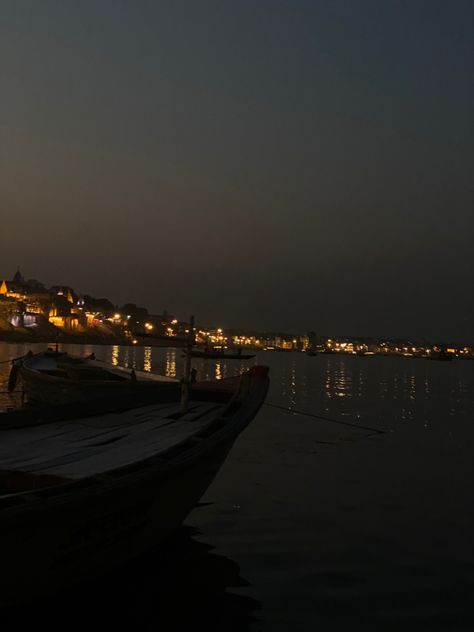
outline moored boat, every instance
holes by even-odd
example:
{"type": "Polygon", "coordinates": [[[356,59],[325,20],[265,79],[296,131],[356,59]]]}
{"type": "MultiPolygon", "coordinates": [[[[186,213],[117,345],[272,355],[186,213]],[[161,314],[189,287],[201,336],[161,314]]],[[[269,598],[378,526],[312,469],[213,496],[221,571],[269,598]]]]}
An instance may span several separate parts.
{"type": "Polygon", "coordinates": [[[24,600],[76,580],[96,575],[149,550],[180,525],[213,480],[237,437],[253,419],[264,401],[269,384],[267,367],[254,367],[237,378],[214,384],[197,384],[191,390],[188,408],[184,413],[179,400],[157,403],[99,414],[90,405],[88,416],[76,407],[53,407],[48,414],[45,408],[3,413],[0,420],[0,601],[4,604],[24,600]]]}
{"type": "Polygon", "coordinates": [[[9,382],[9,390],[13,391],[17,384],[17,380],[21,379],[23,389],[29,404],[52,405],[73,404],[115,399],[137,401],[144,401],[151,398],[155,403],[158,397],[162,401],[173,400],[178,396],[181,388],[179,379],[112,365],[98,360],[94,356],[82,357],[74,356],[67,353],[50,350],[35,354],[29,354],[13,362],[9,382]]]}
{"type": "Polygon", "coordinates": [[[441,349],[437,352],[434,352],[427,356],[426,355],[427,359],[438,361],[452,361],[454,356],[454,354],[449,352],[445,349],[441,349]]]}

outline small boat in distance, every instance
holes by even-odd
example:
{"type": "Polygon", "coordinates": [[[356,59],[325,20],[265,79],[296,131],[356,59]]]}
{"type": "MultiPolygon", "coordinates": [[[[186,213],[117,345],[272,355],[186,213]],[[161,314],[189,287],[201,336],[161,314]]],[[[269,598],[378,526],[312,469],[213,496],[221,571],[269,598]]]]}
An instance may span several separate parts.
{"type": "Polygon", "coordinates": [[[426,357],[429,359],[437,361],[452,361],[454,356],[453,355],[453,354],[449,352],[445,349],[439,349],[441,350],[437,353],[433,353],[426,357]]]}
{"type": "Polygon", "coordinates": [[[211,384],[197,383],[191,391],[187,408],[183,410],[180,399],[101,413],[89,403],[86,412],[75,406],[19,410],[0,414],[0,601],[1,606],[25,602],[73,583],[102,574],[154,548],[167,536],[179,527],[214,479],[238,436],[254,418],[264,402],[269,384],[267,367],[255,366],[241,375],[211,384]]]}
{"type": "Polygon", "coordinates": [[[201,349],[192,349],[191,356],[196,358],[211,359],[249,359],[254,358],[256,354],[248,354],[242,353],[240,348],[235,352],[227,351],[223,348],[205,348],[201,349]]]}
{"type": "Polygon", "coordinates": [[[186,347],[188,341],[186,337],[161,335],[145,332],[134,332],[132,336],[135,341],[134,344],[139,344],[143,346],[170,347],[176,347],[181,348],[186,347]]]}

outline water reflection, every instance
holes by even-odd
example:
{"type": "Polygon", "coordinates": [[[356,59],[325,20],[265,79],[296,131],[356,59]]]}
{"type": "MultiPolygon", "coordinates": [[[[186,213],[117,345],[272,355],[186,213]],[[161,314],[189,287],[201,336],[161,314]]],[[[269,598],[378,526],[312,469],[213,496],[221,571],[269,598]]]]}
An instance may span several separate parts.
{"type": "Polygon", "coordinates": [[[169,377],[176,378],[176,349],[167,349],[166,354],[166,362],[165,375],[169,377]]]}
{"type": "MultiPolygon", "coordinates": [[[[135,347],[133,347],[131,351],[131,368],[136,369],[138,368],[137,361],[137,348],[135,347]]],[[[140,367],[141,368],[143,368],[143,362],[140,367]]]]}
{"type": "Polygon", "coordinates": [[[151,372],[152,366],[151,358],[152,352],[152,348],[148,346],[144,348],[144,353],[143,370],[147,372],[151,372]]]}
{"type": "Polygon", "coordinates": [[[289,400],[290,398],[289,404],[292,408],[296,407],[297,380],[296,371],[296,364],[294,360],[291,364],[290,376],[289,393],[289,400]]]}
{"type": "Polygon", "coordinates": [[[121,630],[164,630],[168,632],[194,629],[199,622],[199,628],[211,631],[232,630],[249,631],[261,606],[256,600],[244,594],[233,594],[228,588],[249,586],[249,582],[241,577],[239,567],[233,560],[213,552],[211,546],[196,539],[199,534],[195,528],[185,526],[180,529],[160,548],[140,560],[125,566],[98,581],[93,581],[64,590],[53,598],[41,599],[25,608],[3,609],[2,614],[3,625],[9,629],[34,629],[38,620],[48,621],[48,629],[52,632],[62,632],[66,629],[81,632],[88,629],[121,630]]]}
{"type": "Polygon", "coordinates": [[[129,368],[130,364],[130,351],[129,347],[125,347],[125,351],[123,359],[123,365],[125,368],[129,368]]]}
{"type": "Polygon", "coordinates": [[[328,362],[326,371],[325,390],[326,395],[328,398],[339,397],[353,397],[353,376],[347,369],[345,362],[341,360],[337,364],[332,362],[328,362]]]}
{"type": "Polygon", "coordinates": [[[425,376],[424,383],[424,395],[425,399],[428,399],[431,393],[429,380],[428,380],[427,376],[425,376]]]}
{"type": "Polygon", "coordinates": [[[381,424],[385,427],[394,428],[398,422],[418,423],[433,430],[433,420],[437,419],[437,426],[440,430],[444,420],[465,417],[468,412],[473,410],[473,387],[472,364],[460,362],[447,366],[416,359],[373,357],[368,358],[323,356],[312,359],[302,358],[300,354],[293,354],[293,358],[283,357],[279,354],[266,354],[265,360],[269,359],[271,382],[269,399],[276,403],[290,407],[296,405],[300,409],[336,417],[343,417],[371,425],[381,424]]]}
{"type": "Polygon", "coordinates": [[[116,366],[119,365],[119,352],[120,348],[118,345],[114,345],[112,348],[112,356],[111,360],[112,364],[116,366]]]}

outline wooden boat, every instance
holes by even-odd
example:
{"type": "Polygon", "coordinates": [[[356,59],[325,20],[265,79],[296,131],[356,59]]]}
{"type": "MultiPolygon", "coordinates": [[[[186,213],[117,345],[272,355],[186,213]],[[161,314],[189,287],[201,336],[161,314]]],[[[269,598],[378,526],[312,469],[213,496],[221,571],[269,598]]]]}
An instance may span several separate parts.
{"type": "Polygon", "coordinates": [[[248,354],[236,352],[226,352],[225,350],[215,349],[205,350],[207,349],[194,349],[190,352],[192,357],[207,359],[250,359],[255,357],[255,354],[248,354]]]}
{"type": "Polygon", "coordinates": [[[186,347],[188,341],[188,337],[159,335],[145,332],[133,332],[133,338],[142,345],[150,346],[179,348],[186,347]]]}
{"type": "Polygon", "coordinates": [[[257,366],[238,377],[213,383],[194,384],[186,413],[181,412],[180,401],[151,404],[99,414],[89,406],[89,414],[70,406],[8,412],[0,415],[0,603],[6,605],[36,597],[66,584],[105,572],[149,550],[180,525],[214,479],[237,437],[254,418],[264,401],[269,384],[267,367],[257,366]]]}
{"type": "Polygon", "coordinates": [[[434,353],[429,356],[427,356],[429,360],[444,361],[452,361],[453,359],[453,354],[450,353],[444,350],[440,350],[438,353],[434,353]]]}
{"type": "Polygon", "coordinates": [[[79,357],[56,351],[50,350],[35,354],[29,354],[13,362],[9,382],[9,390],[13,391],[20,377],[29,404],[60,405],[114,398],[136,400],[150,398],[155,402],[159,395],[162,401],[175,399],[179,394],[181,388],[179,380],[165,376],[112,365],[98,360],[93,357],[79,357]]]}

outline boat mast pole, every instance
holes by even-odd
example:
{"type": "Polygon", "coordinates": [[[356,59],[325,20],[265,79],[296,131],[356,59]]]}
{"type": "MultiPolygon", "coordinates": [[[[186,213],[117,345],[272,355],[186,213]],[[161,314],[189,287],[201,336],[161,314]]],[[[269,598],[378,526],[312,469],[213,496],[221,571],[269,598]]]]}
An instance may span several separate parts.
{"type": "Polygon", "coordinates": [[[186,413],[188,409],[190,376],[191,372],[191,365],[192,349],[194,345],[194,317],[193,314],[190,318],[190,327],[189,329],[186,347],[185,372],[182,380],[181,403],[181,413],[186,413]]]}

